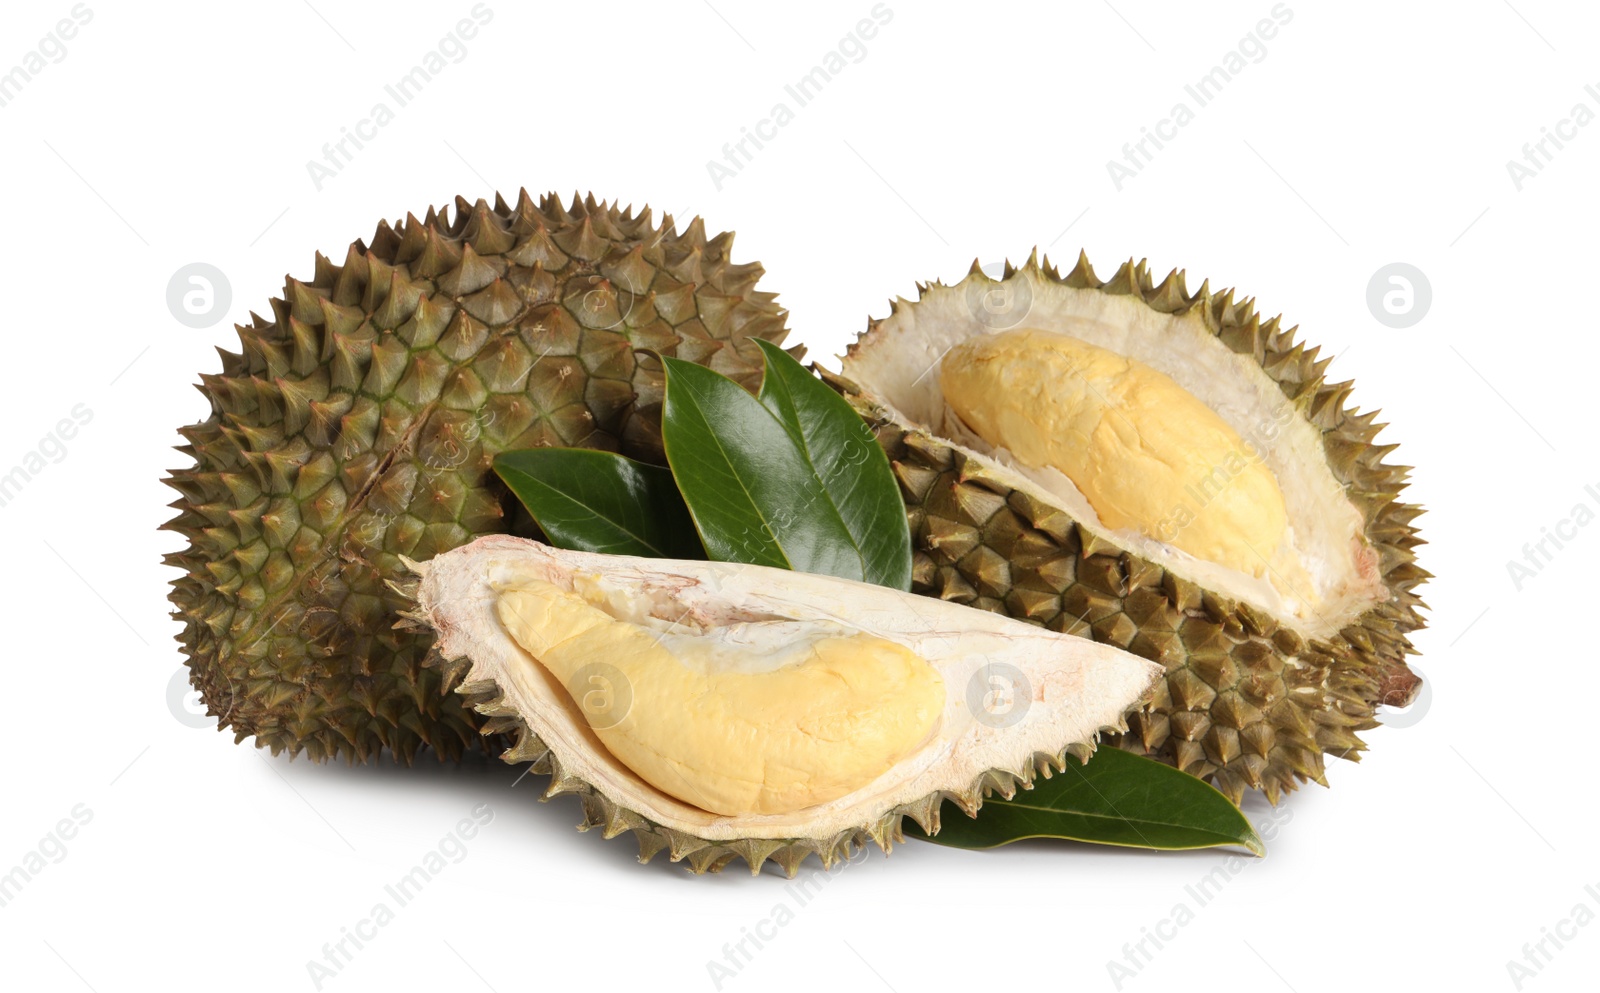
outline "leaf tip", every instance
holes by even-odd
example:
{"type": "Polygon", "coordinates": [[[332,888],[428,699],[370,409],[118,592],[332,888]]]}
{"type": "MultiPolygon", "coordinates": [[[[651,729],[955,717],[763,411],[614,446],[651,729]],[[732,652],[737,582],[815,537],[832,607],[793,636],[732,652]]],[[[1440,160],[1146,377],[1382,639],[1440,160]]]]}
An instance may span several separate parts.
{"type": "Polygon", "coordinates": [[[1255,856],[1259,858],[1266,858],[1267,851],[1264,843],[1252,826],[1248,826],[1248,834],[1241,840],[1245,847],[1255,856]]]}

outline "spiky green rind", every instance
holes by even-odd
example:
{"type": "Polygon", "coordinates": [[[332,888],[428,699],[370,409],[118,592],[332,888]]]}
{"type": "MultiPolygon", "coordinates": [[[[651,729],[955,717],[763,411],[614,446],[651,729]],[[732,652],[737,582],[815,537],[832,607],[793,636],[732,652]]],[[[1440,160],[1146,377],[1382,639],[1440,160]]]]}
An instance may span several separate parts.
{"type": "Polygon", "coordinates": [[[386,750],[408,762],[425,746],[448,758],[483,745],[476,714],[462,705],[442,673],[422,665],[430,639],[392,627],[401,600],[384,583],[401,572],[400,556],[426,558],[493,531],[535,532],[489,469],[499,451],[546,445],[588,446],[660,461],[661,364],[644,349],[705,364],[753,388],[763,363],[753,338],[782,342],[786,319],[773,294],[755,290],[761,266],[730,262],[731,232],[708,238],[698,217],[683,231],[594,199],[531,199],[524,190],[515,204],[477,200],[379,225],[370,245],[356,241],[338,266],[318,253],[311,281],[290,280],[265,317],[239,327],[240,353],[222,351],[222,374],[200,376],[211,415],[180,431],[193,466],[171,473],[179,515],[166,525],[189,542],[165,560],[183,571],[171,594],[193,683],[220,725],[273,751],[362,762],[386,750]]]}
{"type": "MultiPolygon", "coordinates": [[[[1275,381],[1301,417],[1320,430],[1328,465],[1362,515],[1390,596],[1329,639],[1308,641],[1248,604],[1201,589],[1157,565],[1098,539],[1058,508],[1012,488],[943,439],[895,422],[851,380],[818,370],[861,411],[894,464],[914,532],[914,591],[1002,613],[1123,648],[1162,664],[1168,676],[1115,744],[1162,759],[1213,784],[1237,802],[1247,788],[1261,789],[1272,803],[1307,780],[1324,784],[1325,755],[1357,760],[1365,746],[1357,733],[1376,726],[1375,707],[1409,703],[1421,683],[1405,662],[1414,651],[1407,635],[1424,625],[1415,588],[1430,575],[1416,564],[1415,548],[1423,543],[1412,523],[1422,509],[1399,499],[1410,469],[1383,461],[1394,445],[1376,443],[1378,411],[1360,412],[1346,404],[1353,383],[1325,381],[1327,363],[1275,319],[1261,320],[1250,299],[1236,300],[1232,290],[1188,292],[1180,270],[1155,283],[1145,262],[1128,261],[1108,281],[1097,278],[1084,255],[1065,277],[1035,253],[1024,266],[1033,276],[1083,290],[1135,297],[1160,314],[1198,313],[1208,329],[1237,354],[1248,355],[1275,381]]],[[[866,342],[883,321],[873,320],[858,341],[866,342]]],[[[989,280],[975,263],[968,280],[989,280]]],[[[919,284],[919,298],[941,284],[919,284]]],[[[917,302],[892,302],[893,313],[917,302]]],[[[1008,263],[1002,280],[1020,271],[1008,263]]]]}

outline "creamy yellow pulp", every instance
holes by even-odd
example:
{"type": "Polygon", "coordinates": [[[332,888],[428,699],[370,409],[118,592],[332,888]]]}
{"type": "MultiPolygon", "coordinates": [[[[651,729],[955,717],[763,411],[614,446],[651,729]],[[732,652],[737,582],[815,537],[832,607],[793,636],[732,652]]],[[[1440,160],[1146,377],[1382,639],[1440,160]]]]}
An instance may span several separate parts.
{"type": "Polygon", "coordinates": [[[574,592],[528,578],[500,591],[497,613],[509,635],[564,685],[609,753],[654,788],[704,810],[723,815],[787,813],[838,799],[873,782],[928,739],[944,707],[945,691],[940,674],[928,661],[900,644],[870,635],[826,629],[782,646],[784,664],[774,669],[738,664],[738,649],[712,643],[714,635],[672,635],[617,617],[574,592]]]}
{"type": "Polygon", "coordinates": [[[1279,483],[1242,437],[1208,406],[1164,374],[1140,362],[1067,335],[1028,328],[972,337],[948,351],[938,374],[945,399],[964,422],[989,445],[1006,448],[1026,467],[1053,467],[1069,478],[1108,528],[1139,532],[1194,556],[1292,590],[1303,585],[1304,574],[1286,543],[1287,513],[1279,483]]]}

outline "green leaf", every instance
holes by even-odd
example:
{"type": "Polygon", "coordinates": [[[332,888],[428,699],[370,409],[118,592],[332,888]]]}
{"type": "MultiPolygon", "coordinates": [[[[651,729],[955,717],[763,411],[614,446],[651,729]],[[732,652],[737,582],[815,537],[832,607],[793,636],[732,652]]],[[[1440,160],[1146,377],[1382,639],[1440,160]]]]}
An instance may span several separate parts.
{"type": "Polygon", "coordinates": [[[493,468],[525,506],[553,545],[565,549],[646,557],[705,559],[692,520],[669,470],[633,461],[611,452],[569,448],[538,448],[504,452],[495,457],[493,468]]]}
{"type": "Polygon", "coordinates": [[[758,399],[790,432],[826,491],[860,553],[871,582],[902,590],[911,588],[911,537],[902,498],[887,457],[863,419],[853,410],[847,401],[774,343],[756,339],[765,356],[765,372],[758,399]]]}
{"type": "Polygon", "coordinates": [[[661,427],[668,461],[709,556],[714,560],[752,563],[908,588],[910,567],[909,538],[903,506],[886,459],[873,461],[860,453],[876,447],[860,418],[842,399],[830,410],[768,354],[768,377],[783,377],[783,382],[763,390],[770,407],[721,374],[689,362],[663,357],[667,377],[661,427]],[[860,427],[861,448],[847,448],[852,424],[860,427]],[[881,497],[886,488],[893,497],[892,506],[881,497]],[[895,528],[906,536],[896,540],[895,528]]]}
{"type": "Polygon", "coordinates": [[[1241,845],[1257,855],[1265,855],[1264,845],[1242,812],[1224,795],[1201,780],[1159,762],[1110,746],[1101,746],[1086,765],[1069,761],[1065,770],[1050,779],[1036,779],[1033,790],[1019,790],[1012,801],[997,797],[985,800],[976,819],[946,811],[938,834],[930,838],[907,821],[906,832],[940,844],[967,849],[987,849],[1030,838],[1053,838],[1119,846],[1169,850],[1241,845]]]}

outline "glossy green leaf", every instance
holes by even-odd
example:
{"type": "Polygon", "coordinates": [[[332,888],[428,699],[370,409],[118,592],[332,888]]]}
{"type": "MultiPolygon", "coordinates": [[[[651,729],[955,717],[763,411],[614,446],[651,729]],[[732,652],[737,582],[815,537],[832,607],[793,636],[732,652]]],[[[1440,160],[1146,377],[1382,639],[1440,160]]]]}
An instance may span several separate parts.
{"type": "Polygon", "coordinates": [[[552,544],[565,549],[659,558],[706,558],[688,511],[669,470],[634,461],[611,452],[569,448],[538,448],[503,452],[494,459],[494,469],[527,509],[552,544]]]}
{"type": "Polygon", "coordinates": [[[886,455],[863,420],[844,399],[777,345],[757,339],[765,358],[765,373],[758,399],[788,429],[819,479],[860,553],[870,582],[902,590],[911,589],[911,538],[902,497],[886,455]]]}
{"type": "Polygon", "coordinates": [[[840,457],[861,457],[844,449],[843,441],[860,418],[845,405],[830,411],[790,384],[770,394],[772,409],[725,376],[691,363],[665,357],[666,381],[662,431],[668,461],[711,559],[766,565],[906,588],[909,572],[909,538],[897,562],[879,533],[907,527],[898,494],[889,508],[877,491],[897,486],[886,462],[867,461],[844,472],[840,457]],[[808,445],[816,438],[828,439],[827,478],[820,473],[808,445]]]}
{"type": "Polygon", "coordinates": [[[1264,845],[1243,813],[1224,795],[1201,780],[1159,762],[1110,746],[1101,746],[1086,765],[1069,759],[1066,769],[1049,779],[1036,778],[1033,790],[1019,790],[1011,801],[998,797],[986,799],[975,819],[951,809],[942,810],[940,833],[930,838],[907,821],[906,833],[949,846],[970,849],[987,849],[1030,838],[1052,838],[1128,847],[1171,850],[1237,845],[1264,856],[1264,845]]]}

